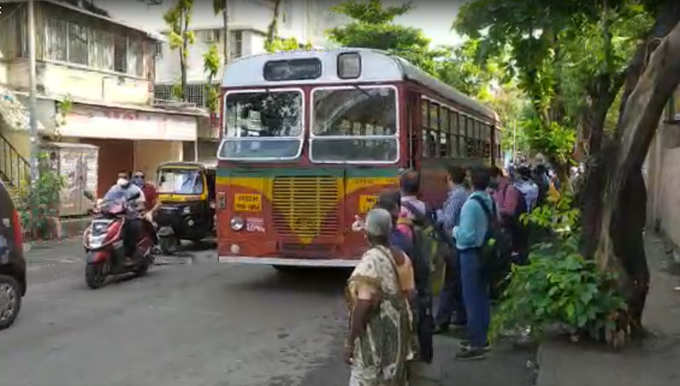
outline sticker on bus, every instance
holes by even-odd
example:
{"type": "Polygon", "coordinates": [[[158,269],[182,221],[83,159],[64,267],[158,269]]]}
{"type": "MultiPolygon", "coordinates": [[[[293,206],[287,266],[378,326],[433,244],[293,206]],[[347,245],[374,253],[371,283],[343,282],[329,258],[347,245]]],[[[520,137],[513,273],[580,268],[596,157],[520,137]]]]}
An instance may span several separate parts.
{"type": "Polygon", "coordinates": [[[242,193],[236,193],[234,196],[234,211],[241,212],[258,212],[262,211],[262,202],[260,194],[242,193]]]}
{"type": "Polygon", "coordinates": [[[246,219],[246,231],[249,232],[256,232],[265,233],[266,231],[265,227],[264,226],[264,219],[260,218],[252,218],[250,217],[246,219]]]}
{"type": "Polygon", "coordinates": [[[359,198],[359,211],[362,215],[366,213],[372,209],[376,203],[378,197],[374,195],[360,195],[359,198]]]}

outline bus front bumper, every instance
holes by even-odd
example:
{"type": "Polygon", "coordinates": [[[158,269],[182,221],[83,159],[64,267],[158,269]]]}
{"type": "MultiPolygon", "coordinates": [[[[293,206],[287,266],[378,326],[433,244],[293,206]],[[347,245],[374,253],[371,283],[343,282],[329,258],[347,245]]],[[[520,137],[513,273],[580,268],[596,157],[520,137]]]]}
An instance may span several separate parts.
{"type": "Polygon", "coordinates": [[[289,266],[310,267],[354,267],[359,263],[360,259],[302,259],[288,258],[266,257],[231,256],[218,256],[218,262],[221,263],[251,264],[289,266]]]}

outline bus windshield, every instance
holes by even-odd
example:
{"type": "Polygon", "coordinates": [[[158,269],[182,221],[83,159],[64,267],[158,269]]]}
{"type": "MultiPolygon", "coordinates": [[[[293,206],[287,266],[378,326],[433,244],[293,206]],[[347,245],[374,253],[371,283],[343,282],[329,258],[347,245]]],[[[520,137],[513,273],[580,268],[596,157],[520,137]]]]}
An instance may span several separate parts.
{"type": "Polygon", "coordinates": [[[313,90],[313,117],[311,155],[312,161],[323,162],[395,162],[398,156],[397,125],[397,101],[395,88],[386,86],[321,89],[313,90]]]}
{"type": "Polygon", "coordinates": [[[302,123],[302,91],[262,91],[250,92],[227,93],[225,104],[225,113],[224,117],[226,127],[225,138],[219,150],[220,158],[231,159],[290,159],[298,157],[301,149],[303,128],[302,123]]]}

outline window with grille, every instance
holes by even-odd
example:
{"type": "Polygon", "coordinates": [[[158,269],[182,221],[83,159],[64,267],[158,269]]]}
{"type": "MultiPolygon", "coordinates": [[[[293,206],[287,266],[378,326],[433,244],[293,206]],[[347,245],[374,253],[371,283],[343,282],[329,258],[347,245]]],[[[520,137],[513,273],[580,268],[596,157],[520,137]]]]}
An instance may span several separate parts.
{"type": "Polygon", "coordinates": [[[128,38],[128,55],[127,72],[133,75],[139,76],[143,76],[143,47],[142,42],[138,39],[128,38]]]}
{"type": "Polygon", "coordinates": [[[205,84],[195,84],[193,85],[187,85],[185,91],[186,102],[193,103],[197,106],[205,107],[205,84]]]}
{"type": "Polygon", "coordinates": [[[86,65],[88,64],[88,31],[87,27],[79,25],[75,23],[69,23],[68,36],[68,58],[69,62],[86,65]]]}
{"type": "Polygon", "coordinates": [[[127,41],[126,37],[122,37],[118,36],[114,42],[114,69],[115,71],[124,73],[127,72],[127,41]]]}
{"type": "Polygon", "coordinates": [[[92,67],[108,70],[114,70],[114,36],[112,33],[105,31],[96,29],[92,29],[90,35],[91,35],[90,42],[90,50],[89,65],[92,67]]]}
{"type": "Polygon", "coordinates": [[[172,85],[155,85],[154,90],[154,98],[157,100],[171,100],[172,98],[172,85]]]}
{"type": "Polygon", "coordinates": [[[47,31],[47,58],[52,60],[67,61],[67,23],[63,20],[53,18],[49,18],[46,25],[47,31]]]}
{"type": "Polygon", "coordinates": [[[229,47],[230,53],[230,58],[235,59],[244,55],[242,50],[243,46],[243,35],[242,31],[238,30],[236,31],[230,31],[230,43],[229,47]]]}

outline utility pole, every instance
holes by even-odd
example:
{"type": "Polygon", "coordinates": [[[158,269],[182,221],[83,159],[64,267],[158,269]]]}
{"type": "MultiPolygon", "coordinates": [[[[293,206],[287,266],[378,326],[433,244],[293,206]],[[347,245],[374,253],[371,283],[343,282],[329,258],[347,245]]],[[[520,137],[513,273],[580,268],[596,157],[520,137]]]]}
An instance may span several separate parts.
{"type": "Polygon", "coordinates": [[[38,164],[39,136],[37,130],[36,107],[36,69],[35,46],[34,6],[34,0],[28,0],[28,29],[29,69],[29,108],[30,140],[31,150],[30,161],[31,183],[34,183],[38,177],[38,164]]]}

